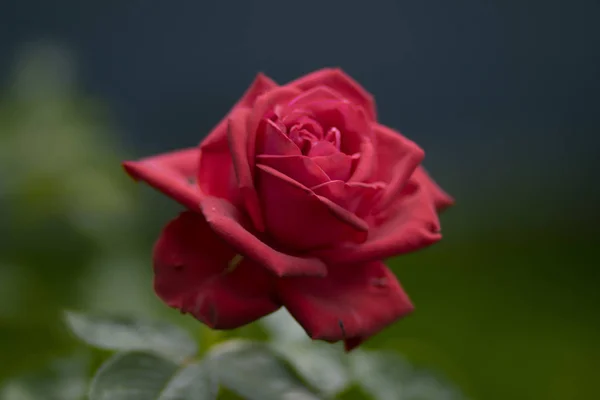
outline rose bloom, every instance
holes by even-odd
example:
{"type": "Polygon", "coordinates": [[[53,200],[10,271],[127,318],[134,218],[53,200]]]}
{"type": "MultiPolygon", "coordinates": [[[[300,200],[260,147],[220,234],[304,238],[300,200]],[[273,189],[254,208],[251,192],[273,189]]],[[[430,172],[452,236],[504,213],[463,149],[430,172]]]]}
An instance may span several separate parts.
{"type": "Polygon", "coordinates": [[[348,351],[391,323],[411,312],[413,307],[394,274],[384,265],[384,259],[428,246],[441,238],[438,213],[454,201],[434,183],[420,165],[425,153],[416,144],[392,129],[378,123],[373,97],[355,81],[339,69],[322,69],[281,86],[261,73],[229,113],[198,146],[124,163],[125,170],[134,179],[143,181],[188,208],[165,227],[154,248],[155,292],[166,304],[194,317],[213,329],[231,329],[250,323],[284,306],[312,338],[332,342],[343,340],[348,351]]]}

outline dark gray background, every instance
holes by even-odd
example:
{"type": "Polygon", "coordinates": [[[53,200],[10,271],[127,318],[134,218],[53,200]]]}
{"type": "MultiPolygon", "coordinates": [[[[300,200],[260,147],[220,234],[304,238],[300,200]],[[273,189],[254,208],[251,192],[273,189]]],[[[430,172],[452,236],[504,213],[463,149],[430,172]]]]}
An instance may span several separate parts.
{"type": "Polygon", "coordinates": [[[560,206],[566,212],[576,201],[580,209],[591,194],[591,170],[598,157],[599,98],[599,3],[595,1],[483,1],[479,0],[371,1],[195,1],[78,1],[4,0],[0,15],[0,64],[5,72],[15,51],[22,43],[42,37],[62,41],[73,48],[81,65],[82,80],[89,91],[109,102],[120,126],[131,136],[125,139],[142,154],[196,143],[222,116],[260,70],[282,83],[322,66],[341,66],[376,96],[381,119],[421,144],[427,152],[426,164],[457,197],[492,199],[499,197],[524,197],[541,204],[566,198],[560,206]],[[499,193],[500,187],[516,194],[499,193]]]}

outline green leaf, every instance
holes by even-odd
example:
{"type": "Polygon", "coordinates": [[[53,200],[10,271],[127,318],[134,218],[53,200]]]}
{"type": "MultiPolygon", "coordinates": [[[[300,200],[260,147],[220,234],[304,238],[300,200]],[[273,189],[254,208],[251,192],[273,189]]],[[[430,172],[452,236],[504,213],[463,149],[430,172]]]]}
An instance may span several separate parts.
{"type": "Polygon", "coordinates": [[[247,400],[318,400],[317,396],[308,389],[290,373],[285,364],[267,346],[255,343],[236,340],[232,340],[217,346],[210,352],[209,357],[211,369],[221,384],[247,400]]]}
{"type": "Polygon", "coordinates": [[[66,323],[78,338],[89,344],[96,347],[109,350],[126,351],[149,351],[166,357],[179,362],[194,356],[197,352],[197,345],[187,332],[176,326],[166,323],[133,319],[121,317],[111,317],[95,315],[90,315],[73,312],[65,312],[66,323]]]}
{"type": "Polygon", "coordinates": [[[350,355],[351,366],[355,379],[365,392],[369,393],[375,400],[455,400],[464,398],[454,387],[432,374],[414,369],[405,359],[396,354],[379,352],[357,350],[350,355]]]}
{"type": "Polygon", "coordinates": [[[277,311],[265,317],[260,320],[261,325],[268,331],[273,341],[280,342],[312,342],[304,330],[285,308],[282,308],[277,311]]]}
{"type": "Polygon", "coordinates": [[[137,352],[116,354],[101,366],[91,384],[89,395],[89,400],[211,400],[216,399],[217,387],[205,365],[198,362],[181,367],[173,362],[154,354],[137,352]]]}
{"type": "Polygon", "coordinates": [[[326,397],[333,397],[347,388],[350,383],[350,374],[343,350],[338,346],[310,340],[308,336],[304,330],[286,309],[282,308],[276,312],[262,319],[261,323],[270,334],[273,342],[272,346],[296,371],[302,378],[326,397]]]}
{"type": "Polygon", "coordinates": [[[206,364],[200,362],[196,362],[185,367],[176,374],[169,384],[163,391],[159,400],[200,400],[215,399],[218,392],[217,382],[213,378],[206,364]]]}
{"type": "Polygon", "coordinates": [[[345,354],[340,346],[319,342],[301,342],[297,343],[275,344],[274,348],[295,370],[304,380],[314,387],[322,394],[327,397],[334,397],[344,391],[351,384],[351,377],[345,354]]]}
{"type": "Polygon", "coordinates": [[[87,387],[87,376],[88,360],[84,357],[75,357],[56,360],[51,363],[43,370],[20,377],[8,382],[0,392],[0,398],[8,400],[81,400],[85,394],[87,387]]]}

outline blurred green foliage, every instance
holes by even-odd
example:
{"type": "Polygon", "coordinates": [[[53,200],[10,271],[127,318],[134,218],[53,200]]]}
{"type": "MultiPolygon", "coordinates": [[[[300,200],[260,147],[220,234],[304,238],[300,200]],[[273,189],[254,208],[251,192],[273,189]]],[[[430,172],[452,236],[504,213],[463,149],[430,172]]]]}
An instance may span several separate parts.
{"type": "MultiPolygon", "coordinates": [[[[166,308],[153,296],[150,257],[151,244],[162,226],[179,208],[149,189],[132,183],[120,169],[120,161],[135,155],[123,148],[106,107],[78,88],[75,71],[67,53],[59,47],[42,45],[27,48],[16,62],[11,86],[0,99],[0,308],[0,381],[45,366],[51,360],[84,349],[66,330],[59,314],[64,308],[159,316],[184,325],[198,336],[201,350],[217,340],[237,336],[262,339],[264,331],[256,324],[228,333],[211,333],[192,320],[166,308]]],[[[364,347],[398,350],[417,365],[437,370],[458,384],[472,399],[591,399],[600,396],[595,377],[600,369],[600,325],[596,312],[599,303],[593,229],[561,216],[554,225],[550,214],[543,225],[527,220],[528,210],[510,195],[510,188],[499,188],[501,208],[485,203],[466,208],[460,204],[443,216],[445,240],[428,250],[395,259],[390,263],[418,308],[414,314],[367,342],[364,347]]]]}

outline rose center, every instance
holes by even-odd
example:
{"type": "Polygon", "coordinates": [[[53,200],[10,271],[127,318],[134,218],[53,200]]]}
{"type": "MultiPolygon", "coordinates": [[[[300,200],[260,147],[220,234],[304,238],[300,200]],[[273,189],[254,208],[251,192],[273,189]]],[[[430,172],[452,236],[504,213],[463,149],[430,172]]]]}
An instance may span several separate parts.
{"type": "Polygon", "coordinates": [[[291,141],[297,145],[304,155],[313,156],[325,156],[340,151],[341,139],[341,135],[340,130],[336,127],[331,127],[325,131],[319,122],[309,117],[303,117],[291,122],[285,123],[287,134],[291,141]]]}

